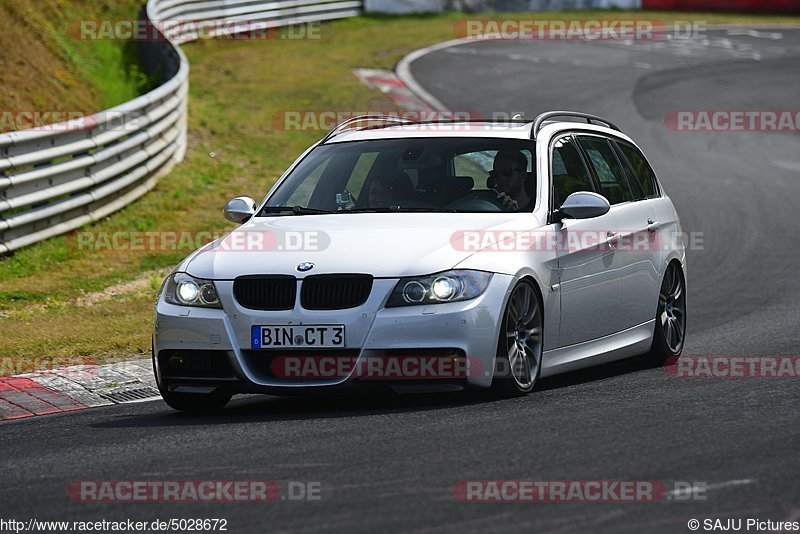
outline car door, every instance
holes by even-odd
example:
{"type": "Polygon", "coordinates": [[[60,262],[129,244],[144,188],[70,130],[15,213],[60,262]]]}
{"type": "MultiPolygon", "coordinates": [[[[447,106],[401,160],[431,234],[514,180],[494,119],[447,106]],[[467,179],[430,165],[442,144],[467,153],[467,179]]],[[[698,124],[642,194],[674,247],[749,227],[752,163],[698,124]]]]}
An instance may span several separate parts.
{"type": "MultiPolygon", "coordinates": [[[[558,258],[561,316],[558,346],[563,347],[603,337],[617,331],[620,327],[621,291],[619,274],[613,268],[615,252],[608,242],[607,231],[615,227],[613,213],[609,212],[603,216],[584,220],[564,219],[562,223],[553,225],[558,258]]],[[[582,191],[596,191],[588,169],[574,136],[565,135],[555,138],[550,149],[550,170],[552,189],[552,209],[557,209],[571,193],[582,191]]]]}
{"type": "Polygon", "coordinates": [[[632,327],[654,319],[657,305],[663,261],[670,238],[663,230],[667,222],[658,216],[657,204],[662,201],[655,174],[641,151],[630,142],[615,138],[613,142],[633,190],[635,200],[632,204],[621,209],[621,223],[635,233],[630,248],[629,264],[622,276],[622,297],[623,315],[626,327],[632,327]]]}
{"type": "Polygon", "coordinates": [[[645,201],[644,194],[636,181],[630,179],[631,172],[627,167],[627,163],[618,152],[613,141],[605,136],[595,135],[580,135],[579,140],[596,178],[600,191],[610,202],[615,226],[612,230],[615,252],[612,267],[620,276],[621,306],[617,331],[621,331],[654,319],[658,288],[653,289],[657,276],[654,255],[657,251],[651,225],[655,224],[655,212],[652,205],[645,201]]]}

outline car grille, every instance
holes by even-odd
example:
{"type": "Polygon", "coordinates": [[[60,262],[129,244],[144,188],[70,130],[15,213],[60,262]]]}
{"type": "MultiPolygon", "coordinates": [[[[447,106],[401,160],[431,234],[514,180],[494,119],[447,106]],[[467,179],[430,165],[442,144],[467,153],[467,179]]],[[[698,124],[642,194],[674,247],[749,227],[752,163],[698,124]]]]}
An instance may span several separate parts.
{"type": "Polygon", "coordinates": [[[272,311],[293,309],[295,304],[297,286],[295,276],[247,276],[238,278],[234,282],[234,295],[239,304],[246,308],[258,310],[267,310],[272,311]]]}
{"type": "Polygon", "coordinates": [[[334,310],[354,308],[363,304],[368,298],[372,289],[373,279],[370,275],[353,274],[351,275],[319,275],[306,277],[302,282],[301,297],[301,304],[304,309],[313,310],[334,310]]]}

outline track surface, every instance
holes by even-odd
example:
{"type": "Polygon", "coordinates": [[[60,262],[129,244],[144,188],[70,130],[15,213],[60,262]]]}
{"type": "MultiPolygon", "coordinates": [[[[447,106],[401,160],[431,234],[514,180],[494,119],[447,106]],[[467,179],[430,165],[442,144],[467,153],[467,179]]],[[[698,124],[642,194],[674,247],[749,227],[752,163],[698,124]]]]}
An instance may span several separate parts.
{"type": "MultiPolygon", "coordinates": [[[[644,369],[627,362],[541,381],[538,391],[528,398],[502,401],[456,395],[420,398],[313,400],[249,398],[234,401],[221,415],[196,417],[173,413],[161,401],[119,406],[0,424],[2,476],[0,518],[82,520],[117,519],[228,518],[230,532],[349,530],[374,532],[413,529],[423,531],[686,532],[689,518],[757,518],[777,521],[800,518],[800,428],[798,380],[692,380],[671,378],[663,369],[644,369]],[[65,491],[70,480],[274,479],[322,482],[322,502],[254,504],[87,504],[70,502],[65,491]],[[710,484],[705,502],[517,504],[459,503],[453,498],[452,485],[466,479],[634,480],[696,481],[710,484]]],[[[686,232],[703,232],[704,248],[689,253],[689,355],[795,355],[800,353],[797,222],[800,218],[800,143],[797,133],[673,133],[661,123],[666,111],[688,109],[800,109],[800,31],[780,30],[781,38],[729,34],[721,29],[703,43],[555,43],[509,42],[475,43],[434,52],[411,65],[417,80],[451,109],[526,112],[573,108],[609,116],[642,145],[682,216],[686,232]]]]}

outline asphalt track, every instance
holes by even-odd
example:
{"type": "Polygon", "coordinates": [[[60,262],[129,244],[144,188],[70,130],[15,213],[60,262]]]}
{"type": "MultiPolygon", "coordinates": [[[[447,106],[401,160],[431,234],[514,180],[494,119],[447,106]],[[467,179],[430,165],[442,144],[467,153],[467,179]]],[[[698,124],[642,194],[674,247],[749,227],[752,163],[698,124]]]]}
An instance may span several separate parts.
{"type": "MultiPolygon", "coordinates": [[[[160,402],[122,405],[0,424],[0,518],[58,520],[227,518],[230,532],[317,531],[375,531],[686,532],[688,519],[749,518],[778,521],[800,518],[800,423],[798,379],[677,379],[662,370],[625,362],[541,381],[531,397],[499,401],[477,396],[449,395],[428,397],[317,399],[241,398],[218,416],[192,416],[175,413],[160,402]],[[75,503],[65,493],[70,480],[133,480],[263,479],[322,482],[323,497],[319,502],[254,504],[144,503],[75,503]],[[462,503],[452,496],[456,482],[475,479],[688,481],[708,484],[705,501],[644,503],[462,503]]],[[[417,59],[410,68],[420,84],[453,110],[524,111],[530,117],[543,110],[574,108],[610,117],[642,145],[682,216],[686,231],[703,233],[702,248],[689,252],[689,329],[686,355],[797,355],[799,346],[800,286],[797,282],[800,205],[800,138],[797,133],[675,133],[664,126],[663,116],[672,110],[731,109],[799,110],[800,106],[800,31],[782,29],[735,36],[723,29],[691,42],[482,42],[441,50],[417,59]]]]}

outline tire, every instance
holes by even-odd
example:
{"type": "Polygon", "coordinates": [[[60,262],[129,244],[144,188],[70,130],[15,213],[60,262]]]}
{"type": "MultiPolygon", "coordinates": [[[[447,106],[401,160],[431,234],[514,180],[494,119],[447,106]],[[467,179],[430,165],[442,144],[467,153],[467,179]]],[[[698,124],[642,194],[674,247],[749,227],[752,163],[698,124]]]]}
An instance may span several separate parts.
{"type": "Polygon", "coordinates": [[[495,361],[495,369],[492,384],[492,392],[499,397],[515,397],[527,395],[533,388],[540,375],[543,349],[543,327],[544,323],[542,299],[535,286],[527,280],[523,280],[513,289],[503,314],[495,361]]]}
{"type": "Polygon", "coordinates": [[[660,366],[665,364],[674,363],[681,355],[685,341],[686,325],[686,289],[682,271],[677,263],[671,262],[666,269],[659,294],[659,299],[657,308],[655,329],[651,348],[646,358],[651,364],[660,366]]]}
{"type": "Polygon", "coordinates": [[[154,373],[158,388],[163,400],[172,408],[176,410],[197,413],[202,413],[216,411],[225,407],[233,395],[219,393],[203,394],[181,393],[170,392],[164,389],[158,380],[158,374],[156,371],[156,361],[154,347],[154,340],[151,340],[151,354],[154,373]]]}
{"type": "Polygon", "coordinates": [[[206,413],[216,411],[224,408],[231,399],[231,395],[215,393],[207,394],[166,392],[162,390],[160,393],[164,401],[172,408],[176,410],[195,413],[206,413]]]}

